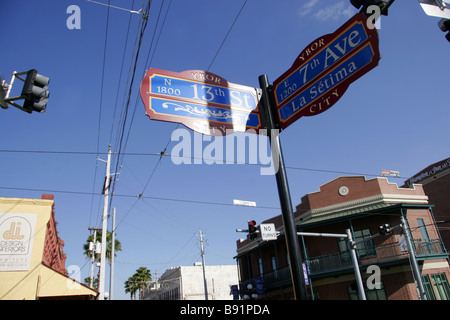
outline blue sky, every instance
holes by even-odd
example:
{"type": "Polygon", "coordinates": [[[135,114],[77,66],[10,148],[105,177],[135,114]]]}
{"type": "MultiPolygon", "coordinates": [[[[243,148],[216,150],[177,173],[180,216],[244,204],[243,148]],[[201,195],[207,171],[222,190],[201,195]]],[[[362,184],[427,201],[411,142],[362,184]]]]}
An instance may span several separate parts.
{"type": "MultiPolygon", "coordinates": [[[[115,299],[127,299],[122,284],[142,265],[161,275],[168,268],[200,261],[199,228],[206,234],[206,265],[235,264],[236,240],[246,235],[234,232],[236,228],[245,228],[247,219],[262,221],[280,213],[275,177],[260,175],[260,166],[236,164],[174,164],[169,157],[155,156],[166,148],[169,154],[176,143],[169,140],[177,124],[149,120],[139,94],[139,86],[146,70],[151,67],[177,72],[188,70],[209,70],[233,83],[259,88],[258,77],[265,73],[271,83],[287,70],[305,47],[320,36],[333,32],[357,12],[347,0],[328,1],[248,0],[219,52],[217,52],[245,1],[194,0],[152,1],[148,24],[143,37],[130,97],[130,67],[135,64],[133,50],[139,27],[140,15],[114,8],[104,6],[85,0],[2,1],[0,13],[2,37],[0,74],[8,82],[13,71],[21,72],[34,68],[50,78],[50,99],[45,114],[29,114],[12,107],[0,111],[0,195],[7,197],[40,198],[42,193],[54,193],[59,235],[65,242],[66,264],[81,267],[81,280],[89,276],[90,264],[82,254],[82,246],[89,235],[88,227],[99,227],[103,200],[101,194],[106,164],[96,160],[97,152],[103,160],[109,144],[117,152],[121,110],[126,100],[130,99],[120,171],[111,204],[116,210],[117,239],[121,242],[123,250],[117,254],[115,272],[115,299]],[[81,29],[67,29],[66,22],[71,15],[65,12],[70,5],[78,5],[81,11],[81,29]],[[257,208],[233,206],[233,199],[256,201],[257,208]]],[[[449,44],[437,26],[438,19],[425,14],[417,1],[396,1],[390,9],[389,16],[383,16],[379,33],[381,59],[378,66],[351,85],[344,95],[332,108],[317,116],[301,118],[280,134],[294,208],[306,193],[317,191],[320,185],[346,173],[378,176],[382,169],[399,171],[402,178],[389,180],[399,184],[428,165],[449,156],[450,112],[448,74],[450,70],[449,44]]],[[[136,10],[141,8],[143,1],[111,1],[111,5],[136,10]]],[[[20,81],[16,81],[12,94],[21,90],[20,81]]],[[[118,158],[113,157],[113,173],[118,158]]]]}

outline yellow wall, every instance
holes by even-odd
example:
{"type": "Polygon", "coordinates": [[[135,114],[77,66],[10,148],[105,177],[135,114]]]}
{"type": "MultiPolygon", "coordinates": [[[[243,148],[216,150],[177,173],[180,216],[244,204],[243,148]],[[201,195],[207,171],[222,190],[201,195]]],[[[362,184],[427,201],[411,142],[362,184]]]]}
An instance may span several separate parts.
{"type": "Polygon", "coordinates": [[[51,217],[53,200],[10,198],[0,198],[0,221],[10,215],[15,214],[36,215],[36,222],[31,257],[30,267],[28,271],[0,271],[0,300],[33,300],[38,297],[49,296],[88,295],[95,295],[96,292],[88,288],[73,281],[69,278],[47,267],[41,263],[43,255],[47,225],[51,217]]]}

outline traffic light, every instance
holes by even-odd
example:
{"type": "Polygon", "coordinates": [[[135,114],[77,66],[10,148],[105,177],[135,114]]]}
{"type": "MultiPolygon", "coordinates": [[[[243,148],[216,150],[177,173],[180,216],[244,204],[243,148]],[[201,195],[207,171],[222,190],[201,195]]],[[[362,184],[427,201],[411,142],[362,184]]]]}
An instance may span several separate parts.
{"type": "Polygon", "coordinates": [[[439,28],[444,32],[446,32],[447,30],[446,38],[450,43],[450,19],[442,18],[438,23],[439,28]]]}
{"type": "Polygon", "coordinates": [[[387,16],[388,14],[388,7],[392,4],[393,0],[391,0],[389,4],[385,1],[381,0],[350,0],[351,4],[359,10],[362,6],[361,12],[365,14],[367,14],[367,10],[371,5],[375,5],[379,7],[381,11],[381,14],[387,16]]]}
{"type": "Polygon", "coordinates": [[[45,111],[49,96],[48,86],[50,79],[42,75],[38,74],[36,68],[28,71],[24,84],[21,95],[25,100],[22,109],[30,114],[33,111],[44,113],[45,111]]]}
{"type": "Polygon", "coordinates": [[[389,224],[385,224],[381,226],[379,226],[379,232],[381,235],[385,235],[390,234],[392,230],[391,229],[390,225],[389,224]]]}
{"type": "Polygon", "coordinates": [[[8,107],[8,105],[6,101],[5,102],[6,95],[6,91],[8,86],[2,79],[1,74],[0,76],[0,107],[7,109],[8,107]]]}
{"type": "Polygon", "coordinates": [[[250,220],[252,221],[248,221],[248,231],[250,239],[250,240],[254,240],[257,236],[256,231],[257,233],[256,221],[254,220],[250,220]]]}

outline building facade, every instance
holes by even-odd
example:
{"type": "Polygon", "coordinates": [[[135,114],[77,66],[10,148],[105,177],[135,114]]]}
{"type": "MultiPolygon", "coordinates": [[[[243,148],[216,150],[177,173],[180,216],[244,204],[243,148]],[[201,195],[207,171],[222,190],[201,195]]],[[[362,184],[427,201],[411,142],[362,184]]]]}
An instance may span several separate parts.
{"type": "Polygon", "coordinates": [[[432,210],[438,226],[438,229],[440,233],[444,244],[446,248],[450,248],[450,157],[432,164],[419,172],[409,179],[405,181],[404,187],[408,187],[414,184],[421,184],[425,192],[429,199],[429,203],[433,205],[432,210]]]}
{"type": "Polygon", "coordinates": [[[96,299],[98,292],[68,277],[66,272],[65,265],[66,256],[63,250],[64,242],[58,235],[56,224],[54,208],[54,200],[52,195],[43,195],[41,199],[5,198],[0,198],[0,300],[33,300],[56,299],[96,299]]]}
{"type": "MultiPolygon", "coordinates": [[[[405,242],[404,226],[401,221],[402,217],[406,220],[411,234],[415,254],[421,274],[420,278],[429,299],[450,299],[450,270],[447,252],[439,234],[428,199],[421,185],[414,185],[408,188],[401,188],[384,178],[367,179],[362,176],[339,177],[320,187],[319,191],[307,194],[296,207],[295,216],[297,231],[305,233],[344,234],[349,228],[353,239],[359,243],[356,248],[357,257],[367,299],[410,300],[420,299],[405,242]],[[379,227],[388,224],[392,230],[389,234],[381,235],[379,227]]],[[[347,240],[340,237],[299,236],[309,299],[336,300],[359,299],[358,289],[347,240]]],[[[247,291],[247,285],[251,284],[259,299],[293,299],[289,264],[284,235],[280,235],[275,241],[262,241],[261,236],[252,241],[248,239],[237,241],[237,259],[239,267],[240,285],[241,295],[247,291]]],[[[263,223],[274,223],[278,231],[283,231],[282,217],[277,216],[263,223]]]]}
{"type": "MultiPolygon", "coordinates": [[[[206,300],[205,292],[203,270],[201,263],[197,263],[192,266],[180,266],[166,270],[156,283],[153,284],[150,289],[145,290],[144,295],[144,300],[206,300]]],[[[219,265],[217,266],[205,266],[205,275],[207,286],[207,290],[208,300],[232,300],[233,298],[230,292],[230,287],[238,285],[238,274],[236,265],[219,265]]]]}

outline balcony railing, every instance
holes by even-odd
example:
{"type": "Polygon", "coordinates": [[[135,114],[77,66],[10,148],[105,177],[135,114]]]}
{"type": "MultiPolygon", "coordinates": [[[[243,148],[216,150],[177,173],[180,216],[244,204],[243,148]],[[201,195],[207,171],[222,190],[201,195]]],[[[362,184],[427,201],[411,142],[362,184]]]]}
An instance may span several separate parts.
{"type": "MultiPolygon", "coordinates": [[[[372,265],[384,265],[395,264],[408,259],[408,252],[400,247],[399,242],[371,247],[367,246],[362,250],[357,250],[359,261],[361,267],[372,265]]],[[[351,272],[353,267],[349,250],[343,252],[313,257],[309,257],[306,261],[308,268],[308,275],[312,277],[338,273],[351,272]]],[[[447,254],[440,240],[435,239],[430,241],[414,240],[413,243],[417,259],[422,259],[442,256],[446,256],[447,254]]],[[[291,280],[290,275],[290,268],[287,266],[262,275],[265,290],[274,287],[289,284],[291,280]]],[[[253,283],[252,279],[240,282],[241,288],[245,288],[248,283],[253,283]]]]}
{"type": "MultiPolygon", "coordinates": [[[[408,259],[408,253],[406,249],[402,249],[398,242],[376,246],[371,248],[366,246],[365,250],[357,250],[359,260],[362,267],[371,265],[394,264],[404,259],[408,259]]],[[[311,276],[342,271],[352,268],[352,263],[349,251],[348,251],[338,253],[316,257],[310,257],[307,261],[309,268],[309,273],[311,276]]],[[[445,249],[439,239],[429,240],[431,241],[414,240],[413,243],[414,249],[417,259],[435,256],[446,255],[445,249]]]]}

